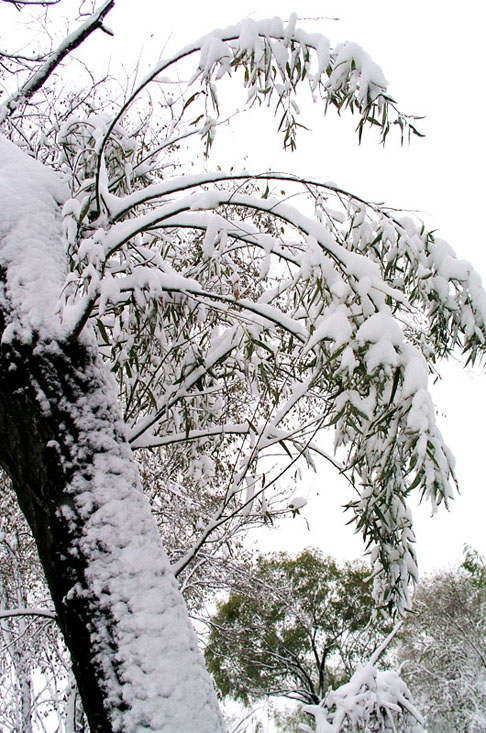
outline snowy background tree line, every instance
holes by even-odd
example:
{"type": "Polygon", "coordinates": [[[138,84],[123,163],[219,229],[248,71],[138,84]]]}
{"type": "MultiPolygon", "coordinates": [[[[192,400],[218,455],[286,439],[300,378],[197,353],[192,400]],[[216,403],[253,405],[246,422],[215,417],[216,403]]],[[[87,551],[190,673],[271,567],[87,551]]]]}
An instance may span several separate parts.
{"type": "MultiPolygon", "coordinates": [[[[350,482],[355,496],[347,507],[370,552],[374,604],[380,613],[403,613],[411,606],[410,583],[418,579],[409,496],[417,492],[435,508],[453,497],[454,461],[437,427],[427,381],[440,359],[462,350],[467,363],[480,362],[485,343],[486,295],[472,266],[411,216],[368,201],[331,183],[283,174],[212,169],[210,153],[219,126],[226,121],[227,80],[242,87],[246,105],[270,105],[285,148],[297,146],[300,95],[356,117],[359,137],[376,127],[383,142],[397,132],[402,140],[420,134],[419,121],[402,113],[388,93],[383,72],[355,42],[332,46],[324,36],[299,29],[296,19],[245,22],[213,33],[155,64],[152,72],[120,91],[111,79],[82,78],[67,91],[63,85],[64,61],[92,35],[112,34],[105,22],[114,0],[95,8],[84,2],[73,31],[56,43],[51,37],[51,14],[61,2],[3,2],[22,16],[34,9],[35,53],[18,46],[2,53],[1,221],[2,323],[1,461],[33,533],[55,607],[48,603],[42,574],[33,561],[32,546],[5,486],[2,593],[9,698],[6,714],[34,725],[32,673],[40,667],[50,686],[49,702],[68,731],[83,726],[78,694],[92,730],[220,730],[222,725],[210,679],[206,674],[175,578],[193,616],[207,620],[206,600],[236,582],[247,562],[244,539],[247,530],[300,510],[302,501],[289,478],[322,457],[350,482]],[[33,616],[56,617],[73,661],[71,668],[51,623],[51,644],[38,642],[46,628],[33,616]],[[333,430],[336,455],[324,450],[321,435],[333,430]],[[307,200],[300,209],[292,200],[302,191],[307,200]]],[[[345,725],[411,716],[418,731],[421,721],[404,682],[389,672],[386,685],[374,667],[382,652],[378,643],[369,665],[357,669],[348,683],[308,709],[319,731],[345,729],[345,725]]]]}

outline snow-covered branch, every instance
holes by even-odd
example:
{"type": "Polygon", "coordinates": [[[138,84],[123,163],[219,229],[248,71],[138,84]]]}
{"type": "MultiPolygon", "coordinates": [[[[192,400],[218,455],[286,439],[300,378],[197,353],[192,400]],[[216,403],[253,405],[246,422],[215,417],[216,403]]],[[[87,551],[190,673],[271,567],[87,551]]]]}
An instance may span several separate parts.
{"type": "MultiPolygon", "coordinates": [[[[77,29],[67,36],[57,48],[51,52],[22,86],[0,104],[0,125],[7,119],[15,113],[19,106],[27,102],[44,86],[55,69],[97,29],[100,29],[107,33],[112,34],[104,25],[104,20],[109,11],[114,7],[115,0],[105,0],[95,12],[80,25],[77,29]]],[[[15,5],[40,5],[47,6],[57,4],[53,2],[11,2],[15,5]]]]}
{"type": "Polygon", "coordinates": [[[35,616],[56,620],[56,615],[54,611],[48,609],[38,608],[23,607],[19,608],[13,609],[0,610],[0,619],[13,617],[24,616],[35,616]]]}

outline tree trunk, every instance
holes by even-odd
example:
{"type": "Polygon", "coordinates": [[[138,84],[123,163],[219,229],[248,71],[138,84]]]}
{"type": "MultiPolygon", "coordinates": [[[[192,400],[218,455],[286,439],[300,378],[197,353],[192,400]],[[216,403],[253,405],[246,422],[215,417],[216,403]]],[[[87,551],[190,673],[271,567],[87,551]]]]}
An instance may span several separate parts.
{"type": "Polygon", "coordinates": [[[71,652],[73,668],[91,731],[162,731],[184,733],[222,730],[211,681],[204,668],[184,605],[139,484],[138,473],[125,438],[125,430],[117,400],[116,385],[100,359],[94,338],[86,332],[74,341],[64,338],[55,307],[66,265],[59,220],[59,208],[43,177],[43,168],[0,139],[0,178],[9,182],[8,190],[0,185],[0,328],[3,336],[0,348],[0,462],[12,479],[19,503],[32,529],[67,646],[71,652]],[[45,269],[40,276],[32,262],[45,269]]]}

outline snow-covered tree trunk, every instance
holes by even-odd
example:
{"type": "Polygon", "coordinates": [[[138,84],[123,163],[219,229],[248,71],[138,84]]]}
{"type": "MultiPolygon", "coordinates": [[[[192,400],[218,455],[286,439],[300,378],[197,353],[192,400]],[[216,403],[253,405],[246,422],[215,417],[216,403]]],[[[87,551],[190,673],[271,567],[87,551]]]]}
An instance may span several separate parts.
{"type": "Polygon", "coordinates": [[[96,342],[89,329],[72,339],[60,319],[57,304],[67,267],[59,212],[65,193],[57,178],[5,140],[0,139],[0,329],[2,334],[0,354],[0,461],[11,477],[21,506],[33,531],[65,639],[72,656],[74,671],[92,731],[218,731],[221,725],[211,682],[206,674],[184,606],[140,486],[117,401],[114,382],[99,357],[96,342]]]}

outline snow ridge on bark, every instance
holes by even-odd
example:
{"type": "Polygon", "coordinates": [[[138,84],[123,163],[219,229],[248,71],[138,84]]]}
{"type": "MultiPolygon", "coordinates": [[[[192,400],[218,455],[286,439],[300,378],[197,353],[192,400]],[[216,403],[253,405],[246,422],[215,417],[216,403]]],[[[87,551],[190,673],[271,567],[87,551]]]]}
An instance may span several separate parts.
{"type": "MultiPolygon", "coordinates": [[[[112,682],[105,692],[114,712],[113,721],[115,731],[220,731],[211,683],[205,673],[194,635],[187,619],[184,606],[147,505],[139,487],[136,469],[132,461],[129,447],[115,435],[124,428],[117,416],[115,387],[100,364],[100,373],[91,375],[95,384],[105,386],[92,394],[80,395],[71,412],[79,432],[76,456],[94,455],[93,464],[76,471],[70,488],[73,504],[62,509],[82,518],[84,527],[79,542],[79,549],[82,555],[91,559],[86,575],[89,594],[93,594],[102,616],[94,631],[99,649],[97,662],[105,669],[105,678],[112,682]],[[112,642],[103,622],[103,612],[115,618],[116,674],[108,650],[112,642]]],[[[84,593],[84,589],[73,588],[73,594],[84,593]]],[[[94,619],[101,617],[94,612],[94,619]]]]}

